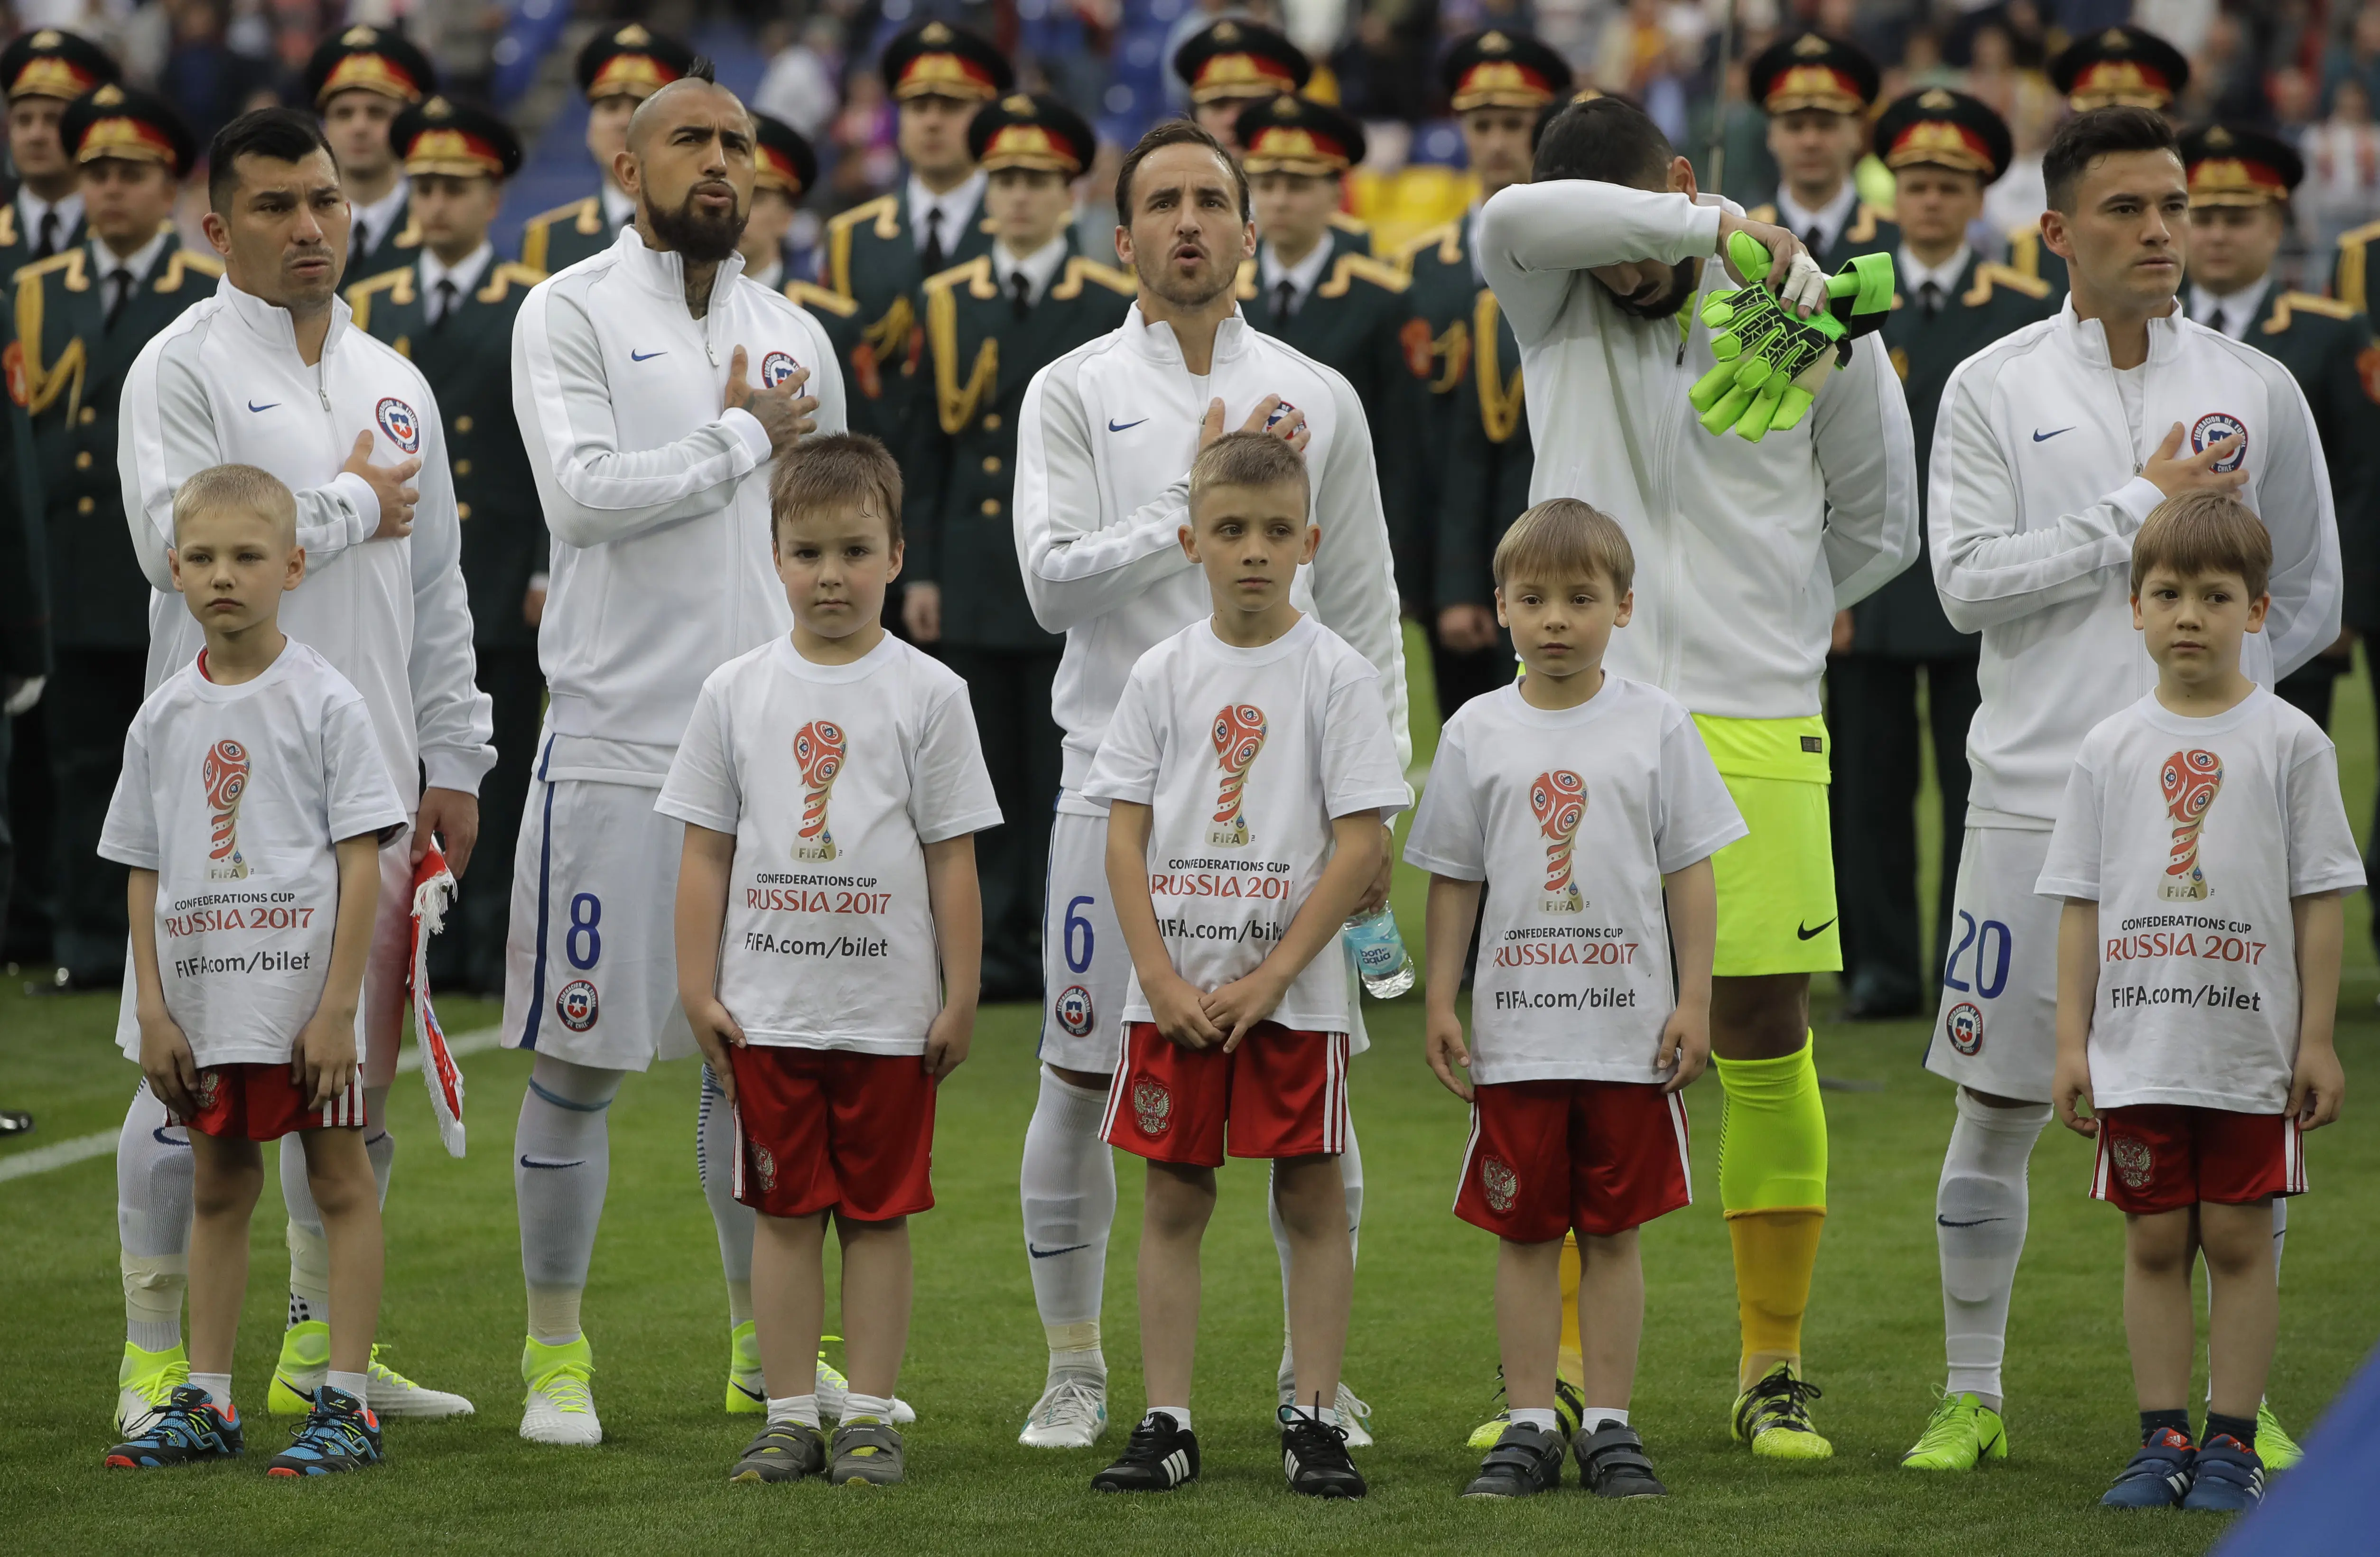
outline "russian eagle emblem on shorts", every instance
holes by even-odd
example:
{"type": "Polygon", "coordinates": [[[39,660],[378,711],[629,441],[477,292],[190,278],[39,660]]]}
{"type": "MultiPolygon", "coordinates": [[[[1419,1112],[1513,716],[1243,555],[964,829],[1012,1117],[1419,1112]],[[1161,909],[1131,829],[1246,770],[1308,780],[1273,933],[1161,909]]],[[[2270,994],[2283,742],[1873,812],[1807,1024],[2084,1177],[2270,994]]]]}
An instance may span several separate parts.
{"type": "Polygon", "coordinates": [[[557,993],[555,1004],[557,1017],[572,1032],[586,1032],[597,1023],[599,1012],[599,1002],[596,988],[589,979],[577,979],[564,986],[557,993]]]}
{"type": "Polygon", "coordinates": [[[418,453],[419,446],[419,427],[415,411],[407,403],[394,397],[384,397],[377,404],[376,420],[381,430],[400,450],[408,455],[418,453]]]}
{"type": "Polygon", "coordinates": [[[773,1193],[776,1186],[777,1170],[773,1156],[766,1147],[753,1141],[747,1147],[751,1167],[763,1193],[773,1193]]]}
{"type": "Polygon", "coordinates": [[[1518,1177],[1516,1171],[1500,1158],[1490,1155],[1482,1158],[1479,1171],[1481,1186],[1489,1209],[1499,1216],[1511,1210],[1517,1198],[1518,1177]]]}
{"type": "Polygon", "coordinates": [[[2215,412],[2200,417],[2193,424],[2191,434],[2191,445],[2194,453],[2203,453],[2214,443],[2226,437],[2235,437],[2238,441],[2231,452],[2213,467],[2216,471],[2227,473],[2239,468],[2245,459],[2248,444],[2247,428],[2240,419],[2228,413],[2215,412]]]}
{"type": "Polygon", "coordinates": [[[2134,1137],[2118,1135],[2111,1137],[2109,1154],[2118,1176],[2126,1187],[2138,1191],[2147,1189],[2152,1180],[2155,1164],[2152,1150],[2147,1143],[2134,1137]]]}
{"type": "Polygon", "coordinates": [[[211,1111],[216,1106],[221,1092],[222,1077],[219,1069],[208,1068],[200,1073],[196,1095],[200,1113],[211,1111]]]}
{"type": "Polygon", "coordinates": [[[1095,1007],[1087,988],[1079,984],[1069,987],[1061,992],[1053,1007],[1058,1022],[1071,1035],[1078,1038],[1089,1035],[1095,1024],[1095,1007]]]}
{"type": "Polygon", "coordinates": [[[771,350],[763,357],[760,368],[761,387],[773,389],[783,383],[794,374],[798,365],[789,354],[780,350],[771,350]]]}
{"type": "Polygon", "coordinates": [[[1132,1099],[1137,1126],[1143,1135],[1153,1137],[1163,1135],[1171,1125],[1173,1103],[1170,1090],[1163,1082],[1152,1077],[1143,1077],[1133,1083],[1132,1099]]]}
{"type": "Polygon", "coordinates": [[[1972,1003],[1961,1002],[1952,1007],[1946,1016],[1944,1022],[1945,1035],[1955,1051],[1964,1056],[1972,1057],[1979,1052],[1983,1042],[1983,1018],[1979,1008],[1972,1003]]]}

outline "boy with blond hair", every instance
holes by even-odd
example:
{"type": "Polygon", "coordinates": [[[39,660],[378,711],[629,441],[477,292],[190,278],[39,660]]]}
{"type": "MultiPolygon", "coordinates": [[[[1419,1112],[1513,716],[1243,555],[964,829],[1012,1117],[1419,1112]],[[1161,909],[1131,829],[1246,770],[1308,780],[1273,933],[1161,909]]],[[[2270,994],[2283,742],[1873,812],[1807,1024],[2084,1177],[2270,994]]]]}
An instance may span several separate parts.
{"type": "Polygon", "coordinates": [[[2142,1446],[2101,1501],[2110,1506],[2244,1511],[2260,1502],[2265,1478],[2256,1426],[2278,1327],[2273,1204],[2307,1188],[2300,1137],[2338,1118],[2344,1078],[2333,1040],[2343,933],[2342,894],[2365,880],[2340,798],[2334,746],[2309,718],[2242,674],[2241,642],[2267,623],[2273,541],[2257,516],[2227,490],[2177,493],[2154,508],[2133,542],[2131,585],[2134,625],[2158,671],[2153,691],[2091,730],[2071,770],[2037,891],[2062,899],[2053,1104],[2060,1122],[2098,1143],[2091,1194],[2126,1212],[2124,1311],[2140,1411],[2142,1446]],[[2195,1337],[2190,1278],[2199,1250],[2208,1264],[2210,1381],[2204,1435],[2193,1442],[2186,1409],[2195,1337]]]}
{"type": "Polygon", "coordinates": [[[686,823],[676,899],[675,944],[680,1002],[735,1119],[734,1193],[759,1214],[753,1262],[754,1319],[769,1418],[729,1473],[737,1481],[788,1481],[825,1472],[838,1484],[892,1484],[905,1478],[904,1443],[892,1422],[913,1289],[907,1218],[935,1204],[929,1174],[938,1084],[966,1058],[978,1001],[981,919],[972,835],[1001,821],[963,680],[880,626],[885,590],[902,567],[901,471],[876,439],[840,433],[811,439],[785,457],[771,482],[772,549],[793,617],[791,632],[722,665],[706,679],[656,809],[686,823]],[[822,1434],[816,1357],[824,1320],[822,1240],[831,1216],[840,1235],[849,1390],[831,1444],[822,1434]]]}
{"type": "Polygon", "coordinates": [[[1454,1212],[1500,1238],[1495,1308],[1510,1417],[1464,1495],[1523,1498],[1560,1485],[1566,1448],[1574,1449],[1584,1486],[1603,1498],[1657,1497],[1666,1493],[1628,1417],[1645,1305],[1637,1227],[1691,1202],[1686,1115],[1679,1094],[1707,1064],[1717,906],[1710,857],[1747,830],[1689,713],[1665,691],[1605,671],[1606,649],[1633,614],[1633,553],[1615,520],[1575,498],[1536,504],[1509,529],[1493,556],[1498,613],[1525,667],[1520,682],[1466,703],[1446,725],[1408,844],[1407,859],[1428,870],[1427,1059],[1443,1084],[1474,1109],[1454,1212]],[[1556,1411],[1562,1246],[1575,1233],[1582,1267],[1577,1306],[1585,1406],[1576,1441],[1567,1443],[1556,1411]],[[1481,936],[1472,1009],[1475,1050],[1466,1044],[1454,1000],[1475,928],[1481,936]]]}
{"type": "Polygon", "coordinates": [[[1193,462],[1181,546],[1207,580],[1213,613],[1152,647],[1135,664],[1082,793],[1108,803],[1107,874],[1133,967],[1102,1138],[1149,1162],[1138,1281],[1148,1408],[1118,1460],[1092,1479],[1095,1491],[1169,1491],[1200,1473],[1189,1405],[1200,1290],[1198,1249],[1217,1196],[1214,1172],[1228,1155],[1273,1161],[1272,1194],[1289,1235],[1289,1311],[1298,1405],[1279,1406],[1284,1470],[1293,1492],[1327,1498],[1364,1496],[1337,1403],[1354,1268],[1338,1157],[1346,1146],[1349,979],[1334,944],[1381,862],[1381,814],[1409,804],[1375,669],[1344,640],[1292,604],[1292,580],[1327,540],[1312,520],[1305,459],[1287,442],[1258,431],[1220,436],[1193,462]]]}
{"type": "Polygon", "coordinates": [[[382,1247],[377,1182],[363,1140],[367,1109],[358,1065],[358,1003],[379,898],[379,845],[407,822],[362,695],[322,657],[279,629],[279,600],[306,576],[292,492],[267,471],[226,464],[197,472],[182,484],[174,501],[173,580],[203,634],[204,649],[150,694],[127,734],[125,761],[99,845],[102,857],[130,867],[128,906],[140,1064],[148,1086],[188,1133],[196,1180],[189,1251],[190,1373],[137,1436],[107,1452],[108,1467],[153,1468],[239,1456],[245,1444],[230,1379],[237,1320],[247,1283],[250,1219],[263,1182],[259,1143],[298,1133],[330,1247],[330,1368],[289,1447],[273,1459],[268,1474],[288,1478],[352,1471],[382,1460],[380,1420],[367,1403],[367,1377],[382,1288],[382,1247]]]}

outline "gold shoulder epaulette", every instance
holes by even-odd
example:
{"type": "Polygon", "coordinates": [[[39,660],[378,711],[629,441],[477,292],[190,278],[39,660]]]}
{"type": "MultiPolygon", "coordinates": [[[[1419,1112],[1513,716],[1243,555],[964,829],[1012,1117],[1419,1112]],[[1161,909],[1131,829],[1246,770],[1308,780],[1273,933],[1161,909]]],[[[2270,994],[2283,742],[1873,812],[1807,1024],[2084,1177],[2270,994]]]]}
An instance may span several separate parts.
{"type": "Polygon", "coordinates": [[[1363,219],[1342,211],[1333,211],[1327,219],[1330,225],[1341,231],[1360,236],[1370,236],[1372,229],[1370,225],[1363,219]]]}
{"type": "Polygon", "coordinates": [[[13,274],[13,281],[18,284],[62,271],[67,273],[63,279],[67,290],[80,292],[87,289],[89,283],[84,272],[86,251],[82,246],[78,245],[56,254],[18,267],[13,274]]]}
{"type": "Polygon", "coordinates": [[[813,283],[801,280],[785,282],[782,294],[798,305],[813,311],[825,311],[843,318],[849,318],[857,312],[859,306],[856,300],[813,283]]]}
{"type": "Polygon", "coordinates": [[[1886,218],[1886,213],[1865,201],[1858,201],[1853,221],[1844,236],[1847,241],[1862,244],[1872,242],[1876,237],[1879,223],[1886,218]]]}
{"type": "Polygon", "coordinates": [[[1393,261],[1410,274],[1421,254],[1432,247],[1438,248],[1439,263],[1451,266],[1461,262],[1463,223],[1451,221],[1428,229],[1409,239],[1397,249],[1393,261]]]}
{"type": "Polygon", "coordinates": [[[1766,202],[1748,211],[1745,214],[1749,220],[1773,225],[1777,224],[1779,215],[1778,207],[1772,202],[1766,202]]]}
{"type": "Polygon", "coordinates": [[[179,290],[186,274],[194,274],[212,279],[220,279],[224,272],[223,262],[218,257],[177,247],[173,253],[164,274],[154,284],[153,291],[168,295],[179,290]]]}
{"type": "Polygon", "coordinates": [[[1353,280],[1359,278],[1393,294],[1402,294],[1413,285],[1409,274],[1395,264],[1366,256],[1350,253],[1338,256],[1330,279],[1316,288],[1316,295],[1333,298],[1347,295],[1353,280]]]}
{"type": "Polygon", "coordinates": [[[346,288],[344,295],[352,311],[354,327],[369,331],[372,299],[379,294],[387,293],[391,303],[399,306],[408,306],[414,299],[412,266],[407,265],[360,281],[346,288]]]}
{"type": "Polygon", "coordinates": [[[1070,300],[1080,296],[1086,283],[1095,284],[1126,298],[1136,298],[1138,289],[1136,274],[1129,271],[1099,263],[1081,256],[1069,258],[1062,278],[1050,288],[1050,296],[1060,300],[1070,300]]]}
{"type": "Polygon", "coordinates": [[[829,262],[825,280],[832,289],[847,297],[854,295],[850,275],[850,251],[854,232],[862,222],[874,222],[877,237],[887,238],[898,237],[899,198],[888,194],[839,213],[828,221],[829,262]]]}
{"type": "Polygon", "coordinates": [[[2303,291],[2292,290],[2285,293],[2280,300],[2282,306],[2338,320],[2352,319],[2359,310],[2343,301],[2303,291]]]}
{"type": "Polygon", "coordinates": [[[949,292],[964,285],[978,299],[991,299],[1001,295],[998,284],[992,274],[992,262],[988,254],[945,269],[926,279],[922,286],[929,292],[949,292]]]}
{"type": "Polygon", "coordinates": [[[545,273],[528,265],[515,262],[500,262],[492,267],[486,282],[474,295],[476,301],[491,304],[500,302],[514,285],[529,289],[546,278],[545,273]]]}
{"type": "Polygon", "coordinates": [[[601,231],[602,224],[600,195],[590,195],[528,218],[524,226],[522,262],[534,269],[545,271],[552,226],[566,220],[572,221],[580,233],[591,236],[601,231]]]}
{"type": "Polygon", "coordinates": [[[2037,301],[2047,298],[2055,289],[2051,283],[2006,265],[1991,262],[1977,265],[1973,281],[1968,291],[1961,295],[1961,301],[1964,306],[1976,307],[1988,302],[1996,286],[2005,286],[2037,301]]]}

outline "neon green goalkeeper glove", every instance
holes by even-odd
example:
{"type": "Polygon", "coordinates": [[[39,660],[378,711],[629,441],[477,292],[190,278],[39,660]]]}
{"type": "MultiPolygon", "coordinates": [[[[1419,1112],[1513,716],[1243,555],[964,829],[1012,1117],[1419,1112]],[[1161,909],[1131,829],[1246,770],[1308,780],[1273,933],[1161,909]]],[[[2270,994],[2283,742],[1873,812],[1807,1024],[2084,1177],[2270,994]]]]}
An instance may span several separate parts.
{"type": "Polygon", "coordinates": [[[1731,428],[1748,442],[1759,442],[1771,428],[1789,429],[1800,423],[1829,371],[1848,361],[1850,340],[1877,328],[1889,310],[1892,288],[1891,257],[1875,254],[1854,260],[1827,284],[1828,309],[1805,320],[1796,317],[1762,284],[1771,264],[1767,251],[1747,234],[1738,233],[1730,239],[1730,258],[1752,284],[1737,291],[1713,294],[1704,304],[1703,320],[1711,330],[1716,366],[1691,388],[1689,398],[1706,431],[1718,435],[1731,428]]]}

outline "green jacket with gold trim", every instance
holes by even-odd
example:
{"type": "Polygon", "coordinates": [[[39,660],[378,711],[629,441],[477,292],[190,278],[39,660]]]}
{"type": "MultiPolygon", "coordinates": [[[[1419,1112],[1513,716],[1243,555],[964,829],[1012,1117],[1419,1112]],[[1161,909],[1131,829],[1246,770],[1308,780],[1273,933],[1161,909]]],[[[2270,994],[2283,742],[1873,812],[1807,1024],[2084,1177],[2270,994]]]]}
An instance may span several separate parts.
{"type": "Polygon", "coordinates": [[[2380,631],[2380,347],[2375,347],[2368,316],[2346,301],[2269,287],[2260,319],[2240,338],[2281,361],[2300,386],[2314,417],[2329,474],[2341,547],[2344,624],[2362,633],[2380,631]]]}
{"type": "Polygon", "coordinates": [[[1021,317],[999,286],[991,257],[982,256],[932,276],[923,285],[925,345],[919,372],[926,387],[917,405],[905,473],[905,578],[941,586],[942,642],[955,649],[1058,651],[1064,639],[1043,630],[1036,620],[1019,574],[1011,511],[1018,422],[1027,388],[1040,368],[1121,326],[1137,292],[1133,274],[1072,253],[1041,296],[1021,317]]]}
{"type": "Polygon", "coordinates": [[[515,318],[528,292],[545,277],[528,265],[497,260],[443,318],[431,323],[417,262],[370,277],[346,289],[355,325],[411,359],[430,382],[443,420],[461,532],[461,558],[477,645],[489,648],[534,646],[538,631],[523,615],[530,578],[547,569],[550,546],[532,469],[516,420],[511,391],[511,346],[515,318]]]}
{"type": "MultiPolygon", "coordinates": [[[[905,194],[898,190],[838,213],[829,221],[820,279],[828,289],[856,302],[856,338],[848,344],[830,331],[844,357],[850,431],[873,434],[897,452],[908,446],[913,411],[926,392],[920,366],[924,343],[920,289],[926,278],[908,214],[905,194]]],[[[990,224],[978,213],[948,248],[953,266],[990,253],[990,224]]]]}
{"type": "Polygon", "coordinates": [[[129,291],[115,322],[107,321],[103,286],[87,243],[18,272],[14,316],[39,480],[54,640],[62,648],[139,649],[149,644],[151,589],[133,551],[123,510],[117,456],[119,400],[125,378],[144,346],[191,305],[213,295],[223,267],[216,256],[186,249],[171,233],[145,277],[129,291]]]}
{"type": "Polygon", "coordinates": [[[600,191],[530,217],[523,227],[521,263],[550,275],[609,248],[626,223],[613,224],[606,218],[600,191]]]}
{"type": "Polygon", "coordinates": [[[1475,293],[1467,329],[1475,347],[1469,371],[1450,395],[1449,439],[1441,486],[1430,593],[1425,598],[1433,611],[1455,604],[1493,605],[1492,556],[1504,530],[1528,507],[1535,450],[1526,415],[1520,354],[1516,339],[1491,290],[1482,286],[1475,293]]]}
{"type": "MultiPolygon", "coordinates": [[[[1883,211],[1864,201],[1859,201],[1826,255],[1816,257],[1823,270],[1831,275],[1852,259],[1871,252],[1897,252],[1901,241],[1900,229],[1883,211]]],[[[1782,225],[1782,216],[1773,201],[1750,209],[1746,213],[1752,221],[1782,225]]]]}

